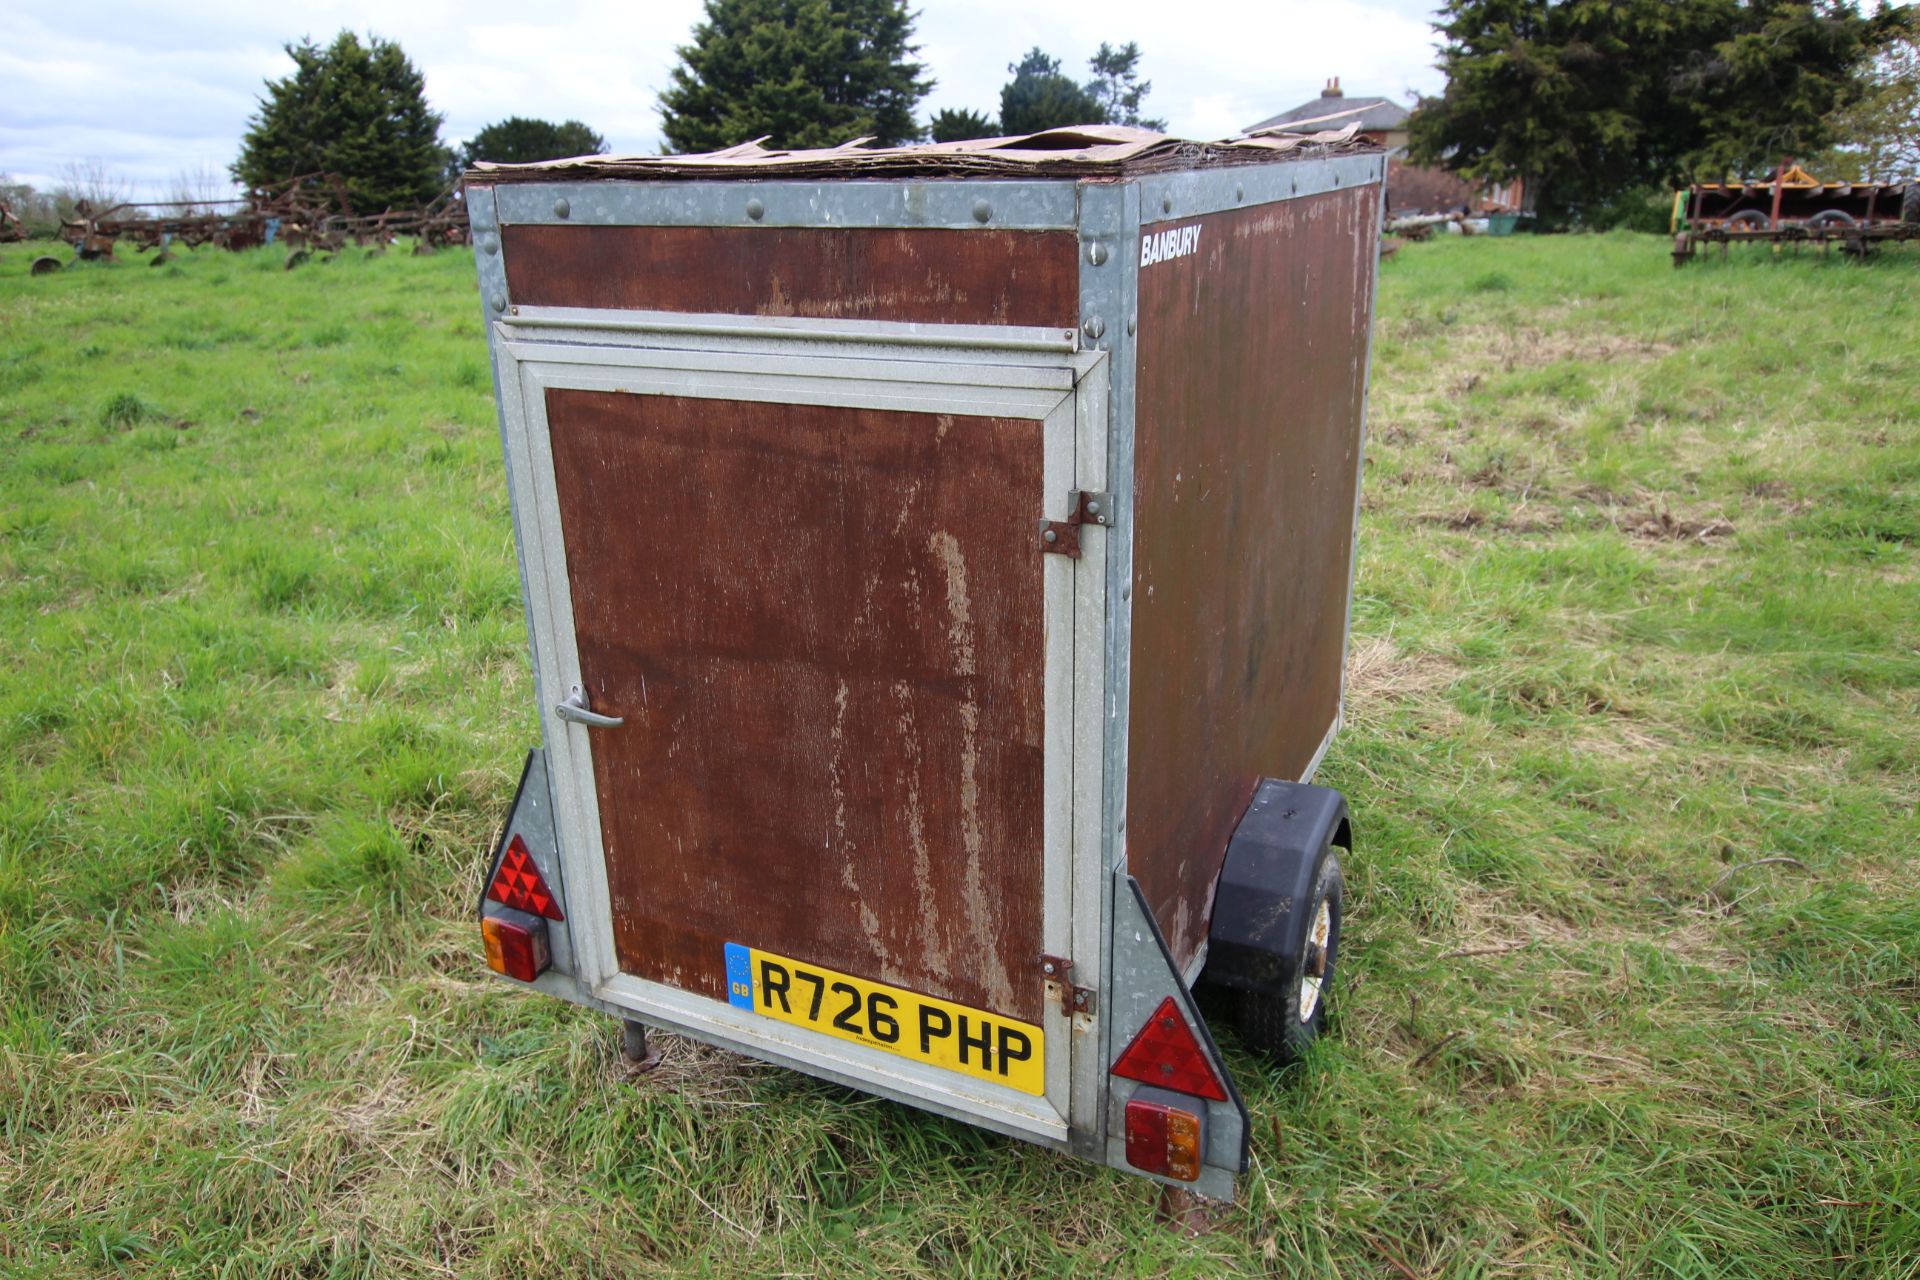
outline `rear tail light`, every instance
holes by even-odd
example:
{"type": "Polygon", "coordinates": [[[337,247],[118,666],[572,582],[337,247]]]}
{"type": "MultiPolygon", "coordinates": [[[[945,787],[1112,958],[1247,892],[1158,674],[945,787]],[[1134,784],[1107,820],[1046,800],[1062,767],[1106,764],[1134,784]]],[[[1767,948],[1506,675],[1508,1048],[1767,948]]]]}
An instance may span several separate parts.
{"type": "Polygon", "coordinates": [[[1125,1145],[1127,1162],[1134,1168],[1180,1181],[1193,1181],[1199,1177],[1207,1145],[1207,1106],[1205,1100],[1159,1088],[1146,1087],[1138,1090],[1125,1106],[1125,1145]]]}
{"type": "Polygon", "coordinates": [[[488,965],[493,971],[523,982],[530,982],[549,967],[551,958],[546,920],[529,912],[505,908],[494,908],[482,919],[481,924],[488,965]]]}
{"type": "Polygon", "coordinates": [[[1226,1093],[1209,1060],[1171,995],[1164,999],[1112,1068],[1112,1074],[1153,1086],[1216,1101],[1227,1101],[1226,1093]]]}

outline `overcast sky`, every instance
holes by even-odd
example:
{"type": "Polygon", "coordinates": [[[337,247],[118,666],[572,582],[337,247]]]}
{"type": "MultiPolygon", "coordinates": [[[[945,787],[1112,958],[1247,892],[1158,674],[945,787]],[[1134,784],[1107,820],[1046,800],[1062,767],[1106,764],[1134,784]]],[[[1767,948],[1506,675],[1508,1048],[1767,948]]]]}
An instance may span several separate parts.
{"type": "MultiPolygon", "coordinates": [[[[655,99],[701,11],[699,0],[520,0],[322,1],[301,5],[204,0],[160,4],[96,0],[80,9],[21,5],[8,19],[0,59],[0,171],[42,187],[57,185],[68,163],[95,158],[147,198],[160,198],[183,172],[226,169],[266,80],[292,71],[281,45],[306,34],[324,43],[343,27],[396,39],[425,74],[429,102],[446,116],[442,138],[454,143],[507,114],[584,120],[616,151],[656,151],[661,141],[655,99]]],[[[1215,139],[1313,97],[1328,76],[1339,75],[1348,93],[1404,97],[1438,90],[1427,0],[1107,0],[1105,4],[1048,5],[1042,0],[923,0],[917,28],[921,58],[939,82],[921,110],[968,106],[995,115],[1007,65],[1035,44],[1055,55],[1079,79],[1099,41],[1138,41],[1153,89],[1145,107],[1184,137],[1215,139]]]]}

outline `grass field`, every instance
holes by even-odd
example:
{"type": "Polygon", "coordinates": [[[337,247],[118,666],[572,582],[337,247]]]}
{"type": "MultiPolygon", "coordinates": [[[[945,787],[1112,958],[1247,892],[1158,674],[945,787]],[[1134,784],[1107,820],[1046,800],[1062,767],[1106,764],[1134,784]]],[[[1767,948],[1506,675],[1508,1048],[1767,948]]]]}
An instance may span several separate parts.
{"type": "Polygon", "coordinates": [[[9,1277],[783,1275],[1920,1277],[1920,261],[1708,260],[1674,273],[1656,238],[1458,239],[1408,248],[1384,267],[1347,728],[1322,777],[1351,796],[1358,819],[1336,1036],[1278,1076],[1227,1044],[1257,1123],[1243,1198],[1197,1241],[1158,1226],[1149,1184],[668,1037],[661,1071],[631,1076],[608,1020],[488,980],[471,918],[485,846],[537,730],[471,258],[347,255],[286,273],[273,250],[27,277],[25,246],[0,249],[0,1273],[9,1277]]]}

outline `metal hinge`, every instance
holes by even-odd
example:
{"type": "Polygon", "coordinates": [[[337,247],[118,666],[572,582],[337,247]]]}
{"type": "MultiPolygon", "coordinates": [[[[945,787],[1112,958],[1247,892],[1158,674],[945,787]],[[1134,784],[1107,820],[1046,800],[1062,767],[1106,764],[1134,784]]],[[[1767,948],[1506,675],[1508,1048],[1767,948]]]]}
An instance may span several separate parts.
{"type": "Polygon", "coordinates": [[[1069,975],[1073,963],[1065,958],[1044,953],[1040,958],[1041,971],[1049,986],[1057,988],[1061,996],[1063,1011],[1073,1014],[1094,1014],[1097,1004],[1097,995],[1092,989],[1071,984],[1069,975]]]}
{"type": "Polygon", "coordinates": [[[1066,521],[1053,521],[1042,519],[1039,523],[1039,549],[1046,553],[1062,554],[1077,559],[1080,555],[1080,526],[1086,523],[1110,528],[1113,523],[1111,492],[1076,490],[1069,494],[1070,513],[1066,521]]]}

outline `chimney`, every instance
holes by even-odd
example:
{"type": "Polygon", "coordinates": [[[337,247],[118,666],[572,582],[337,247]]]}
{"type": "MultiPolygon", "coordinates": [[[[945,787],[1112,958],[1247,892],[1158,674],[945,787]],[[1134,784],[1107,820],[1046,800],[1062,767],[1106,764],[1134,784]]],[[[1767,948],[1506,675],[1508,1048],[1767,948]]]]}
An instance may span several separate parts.
{"type": "Polygon", "coordinates": [[[1343,98],[1339,77],[1335,76],[1329,79],[1322,93],[1322,98],[1343,98]]]}

